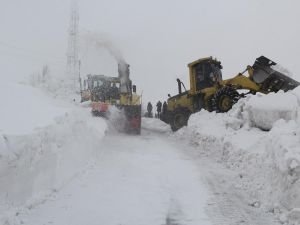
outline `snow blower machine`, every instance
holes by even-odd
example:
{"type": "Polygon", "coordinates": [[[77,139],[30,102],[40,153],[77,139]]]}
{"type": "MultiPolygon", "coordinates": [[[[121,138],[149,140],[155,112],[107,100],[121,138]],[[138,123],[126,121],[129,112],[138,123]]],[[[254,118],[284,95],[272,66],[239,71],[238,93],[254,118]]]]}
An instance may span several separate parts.
{"type": "Polygon", "coordinates": [[[136,87],[129,78],[129,65],[121,61],[118,65],[118,69],[119,77],[112,77],[101,75],[87,75],[87,80],[84,81],[85,91],[82,91],[82,100],[86,99],[91,100],[91,105],[92,111],[91,111],[94,116],[100,116],[109,119],[113,110],[111,109],[114,107],[121,111],[122,115],[118,119],[123,121],[117,121],[118,125],[122,125],[121,130],[127,133],[140,134],[141,130],[141,96],[136,93],[136,87]]]}
{"type": "Polygon", "coordinates": [[[188,64],[190,84],[190,90],[182,91],[182,86],[185,90],[184,84],[178,79],[177,80],[179,93],[172,97],[168,94],[169,98],[167,101],[167,110],[163,113],[162,118],[165,122],[169,123],[173,131],[175,131],[186,125],[189,117],[193,113],[205,109],[209,111],[224,112],[229,111],[232,107],[240,98],[244,97],[248,94],[254,94],[258,92],[264,93],[277,92],[280,90],[286,91],[291,90],[300,85],[300,83],[286,75],[278,66],[275,62],[263,56],[257,58],[252,66],[248,66],[244,71],[229,79],[223,80],[221,71],[222,67],[221,62],[210,57],[200,59],[188,64]],[[249,74],[244,75],[245,71],[249,74]]]}

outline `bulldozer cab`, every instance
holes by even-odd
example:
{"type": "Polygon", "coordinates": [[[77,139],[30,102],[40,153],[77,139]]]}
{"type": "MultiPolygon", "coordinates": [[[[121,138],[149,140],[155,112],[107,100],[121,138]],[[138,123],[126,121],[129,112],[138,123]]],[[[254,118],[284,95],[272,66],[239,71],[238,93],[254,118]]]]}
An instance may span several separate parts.
{"type": "Polygon", "coordinates": [[[190,76],[190,88],[191,86],[190,94],[194,95],[195,94],[199,91],[203,89],[211,87],[215,85],[222,80],[222,75],[221,68],[222,70],[221,62],[217,61],[218,60],[211,58],[213,57],[209,57],[207,58],[203,58],[195,61],[189,64],[188,64],[190,76]]]}

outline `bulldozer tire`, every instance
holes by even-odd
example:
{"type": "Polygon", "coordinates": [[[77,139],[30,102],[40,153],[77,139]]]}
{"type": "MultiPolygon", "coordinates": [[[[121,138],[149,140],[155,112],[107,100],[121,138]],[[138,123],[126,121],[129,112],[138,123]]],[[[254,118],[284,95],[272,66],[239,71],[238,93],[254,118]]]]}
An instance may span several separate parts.
{"type": "Polygon", "coordinates": [[[188,125],[187,124],[187,122],[191,113],[187,108],[176,108],[172,114],[172,116],[170,122],[171,127],[172,131],[176,131],[184,126],[188,125]]]}
{"type": "Polygon", "coordinates": [[[209,113],[210,112],[214,111],[215,100],[214,96],[211,96],[207,101],[206,105],[206,109],[209,113]]]}
{"type": "Polygon", "coordinates": [[[239,100],[240,96],[238,92],[233,88],[231,87],[226,86],[220,89],[215,93],[213,107],[216,112],[226,112],[230,110],[235,103],[239,100]]]}

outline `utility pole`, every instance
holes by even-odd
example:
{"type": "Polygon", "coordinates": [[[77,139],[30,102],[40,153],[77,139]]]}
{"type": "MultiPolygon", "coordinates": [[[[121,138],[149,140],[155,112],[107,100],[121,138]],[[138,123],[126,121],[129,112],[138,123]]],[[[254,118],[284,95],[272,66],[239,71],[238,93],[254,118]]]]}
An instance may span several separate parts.
{"type": "Polygon", "coordinates": [[[82,83],[80,71],[81,67],[81,62],[79,59],[78,66],[78,72],[79,78],[78,76],[79,80],[80,88],[80,94],[82,91],[82,83]]]}
{"type": "Polygon", "coordinates": [[[68,39],[67,60],[67,79],[70,80],[70,84],[72,85],[72,89],[74,89],[74,91],[78,91],[76,90],[77,88],[75,87],[78,87],[77,83],[79,74],[79,70],[78,49],[78,31],[79,15],[78,11],[77,2],[73,0],[71,4],[71,9],[70,22],[68,32],[68,39]]]}

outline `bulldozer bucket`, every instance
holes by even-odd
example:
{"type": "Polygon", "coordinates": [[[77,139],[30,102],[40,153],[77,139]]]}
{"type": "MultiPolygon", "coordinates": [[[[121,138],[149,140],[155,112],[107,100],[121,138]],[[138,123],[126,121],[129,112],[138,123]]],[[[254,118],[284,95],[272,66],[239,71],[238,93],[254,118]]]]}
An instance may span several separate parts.
{"type": "Polygon", "coordinates": [[[280,72],[273,68],[277,64],[264,56],[260,56],[262,57],[257,58],[255,62],[252,67],[253,69],[253,78],[254,82],[255,82],[261,86],[261,91],[266,93],[273,92],[277,92],[280,90],[286,91],[291,90],[295,88],[300,85],[300,83],[297,81],[280,72]]]}

